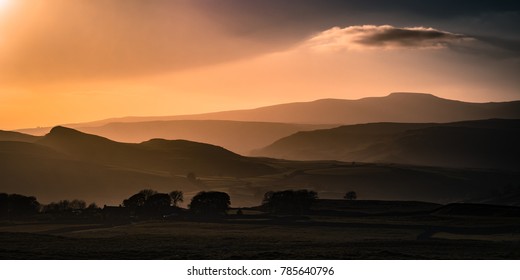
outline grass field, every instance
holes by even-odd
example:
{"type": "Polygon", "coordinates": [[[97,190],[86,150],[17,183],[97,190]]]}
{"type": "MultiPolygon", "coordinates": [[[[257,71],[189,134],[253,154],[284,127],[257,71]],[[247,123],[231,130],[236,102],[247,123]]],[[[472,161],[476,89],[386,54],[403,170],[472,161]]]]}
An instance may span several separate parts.
{"type": "Polygon", "coordinates": [[[393,210],[387,214],[377,210],[385,203],[370,201],[363,203],[359,201],[339,210],[344,215],[321,214],[325,205],[306,216],[273,216],[246,210],[242,216],[230,215],[224,220],[155,220],[116,225],[96,223],[5,222],[0,224],[0,259],[6,259],[520,259],[520,217],[476,217],[448,215],[436,215],[433,204],[404,202],[385,207],[393,210]]]}

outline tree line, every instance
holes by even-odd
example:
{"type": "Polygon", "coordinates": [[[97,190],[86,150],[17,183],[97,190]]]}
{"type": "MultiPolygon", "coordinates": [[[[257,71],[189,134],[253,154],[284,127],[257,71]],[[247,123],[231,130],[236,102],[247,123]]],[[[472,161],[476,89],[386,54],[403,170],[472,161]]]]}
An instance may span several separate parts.
{"type": "MultiPolygon", "coordinates": [[[[201,216],[225,216],[230,207],[231,199],[227,193],[216,191],[202,191],[196,194],[188,205],[188,209],[179,208],[179,204],[184,201],[184,195],[182,191],[175,190],[169,193],[160,193],[151,189],[144,189],[124,200],[118,207],[127,210],[132,216],[141,217],[162,217],[169,214],[182,212],[184,210],[188,210],[190,214],[201,216]]],[[[62,200],[44,205],[40,204],[34,196],[0,193],[0,218],[15,218],[34,215],[40,213],[65,216],[81,215],[87,213],[96,213],[103,210],[94,203],[88,204],[82,200],[62,200]]],[[[312,205],[318,198],[317,192],[303,189],[299,190],[268,191],[264,194],[261,207],[266,211],[275,214],[288,214],[297,215],[304,214],[310,211],[312,205]]],[[[358,197],[354,191],[350,191],[345,194],[344,198],[348,200],[354,200],[358,197]]]]}

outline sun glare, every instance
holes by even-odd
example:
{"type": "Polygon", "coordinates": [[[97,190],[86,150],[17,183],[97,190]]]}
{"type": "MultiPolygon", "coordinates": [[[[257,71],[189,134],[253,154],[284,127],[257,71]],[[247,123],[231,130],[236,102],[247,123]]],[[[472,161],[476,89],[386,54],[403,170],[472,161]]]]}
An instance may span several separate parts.
{"type": "Polygon", "coordinates": [[[9,4],[10,0],[0,0],[0,9],[2,9],[9,4]]]}
{"type": "Polygon", "coordinates": [[[11,0],[0,0],[0,7],[4,7],[11,3],[13,1],[11,0]]]}

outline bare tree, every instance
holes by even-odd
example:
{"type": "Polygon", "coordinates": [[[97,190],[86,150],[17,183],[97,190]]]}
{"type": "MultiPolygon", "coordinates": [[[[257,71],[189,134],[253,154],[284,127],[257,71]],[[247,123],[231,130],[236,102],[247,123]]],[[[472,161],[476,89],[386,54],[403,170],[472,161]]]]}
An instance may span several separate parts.
{"type": "Polygon", "coordinates": [[[146,200],[150,197],[158,193],[157,192],[157,191],[150,189],[144,189],[139,192],[139,194],[145,195],[144,196],[144,200],[146,200]]]}
{"type": "Polygon", "coordinates": [[[177,191],[177,190],[169,193],[170,196],[172,201],[173,205],[177,207],[179,203],[184,201],[183,192],[181,191],[177,191]]]}

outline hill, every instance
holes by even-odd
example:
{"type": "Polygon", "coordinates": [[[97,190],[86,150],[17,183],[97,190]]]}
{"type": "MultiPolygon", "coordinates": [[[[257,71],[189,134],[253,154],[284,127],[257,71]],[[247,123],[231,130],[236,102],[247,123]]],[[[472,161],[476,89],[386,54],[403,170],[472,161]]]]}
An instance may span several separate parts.
{"type": "Polygon", "coordinates": [[[186,179],[186,173],[193,172],[199,176],[228,176],[236,178],[274,173],[278,170],[255,159],[246,158],[217,146],[181,140],[174,141],[155,139],[138,144],[119,143],[102,137],[82,133],[72,129],[61,127],[54,127],[50,133],[33,143],[9,141],[0,141],[0,191],[35,195],[44,201],[52,199],[79,198],[105,202],[116,202],[141,189],[152,187],[164,191],[170,191],[176,189],[189,190],[203,187],[186,179]]]}
{"type": "Polygon", "coordinates": [[[11,131],[6,131],[0,130],[0,141],[8,141],[27,142],[35,142],[39,137],[22,133],[11,131]]]}
{"type": "MultiPolygon", "coordinates": [[[[247,155],[253,150],[267,145],[279,139],[290,135],[299,131],[305,131],[333,127],[333,125],[313,125],[278,123],[207,120],[175,120],[171,121],[122,122],[109,123],[99,126],[89,126],[85,124],[80,124],[69,126],[84,133],[93,134],[108,138],[115,141],[137,143],[149,140],[154,138],[173,139],[182,139],[199,142],[208,143],[223,147],[232,151],[243,155],[247,155]]],[[[38,135],[42,135],[48,133],[51,128],[40,128],[23,130],[23,132],[38,135]]]]}
{"type": "Polygon", "coordinates": [[[189,172],[194,172],[207,175],[214,175],[219,174],[239,177],[265,174],[273,171],[272,168],[236,154],[217,146],[206,144],[180,140],[173,140],[155,139],[138,144],[120,143],[99,136],[83,133],[66,127],[55,127],[45,136],[37,141],[38,144],[50,147],[71,157],[78,160],[141,170],[148,170],[170,172],[177,174],[185,174],[189,172]]]}
{"type": "MultiPolygon", "coordinates": [[[[129,142],[141,142],[151,138],[184,139],[218,145],[245,155],[251,150],[263,147],[278,139],[299,131],[305,131],[341,125],[380,122],[426,123],[437,123],[496,118],[513,119],[520,119],[520,101],[480,103],[473,103],[440,98],[430,94],[412,93],[393,93],[383,97],[371,97],[355,100],[333,99],[324,99],[308,102],[289,103],[244,110],[239,110],[189,115],[146,117],[134,117],[114,118],[86,123],[66,124],[66,126],[88,133],[104,136],[116,141],[129,142]]],[[[49,132],[50,128],[19,129],[20,132],[36,135],[43,135],[49,132]]]]}
{"type": "Polygon", "coordinates": [[[450,122],[468,120],[498,118],[520,118],[520,101],[479,103],[475,103],[452,100],[437,97],[431,94],[398,92],[382,97],[369,97],[356,100],[334,99],[321,99],[316,101],[291,103],[262,107],[254,109],[228,111],[202,114],[158,117],[134,117],[118,118],[89,123],[84,126],[97,126],[114,122],[130,122],[164,120],[226,120],[312,124],[352,124],[376,122],[450,122]]]}
{"type": "Polygon", "coordinates": [[[323,128],[331,128],[331,125],[310,125],[279,123],[253,122],[228,121],[210,120],[178,120],[176,121],[161,121],[122,123],[110,123],[102,126],[92,127],[78,127],[77,130],[87,133],[103,136],[116,141],[137,143],[154,138],[173,139],[184,139],[198,142],[209,143],[223,147],[237,153],[244,155],[248,154],[253,150],[267,145],[279,139],[290,135],[299,131],[305,131],[323,128]]]}
{"type": "Polygon", "coordinates": [[[330,160],[376,162],[389,162],[406,164],[454,167],[491,168],[508,169],[518,169],[516,162],[520,154],[520,148],[517,144],[520,140],[520,120],[506,120],[494,119],[487,120],[460,122],[440,124],[430,123],[378,123],[343,126],[337,128],[297,133],[282,139],[254,153],[255,155],[297,160],[330,160]]]}
{"type": "MultiPolygon", "coordinates": [[[[10,141],[0,141],[0,192],[17,193],[36,196],[43,203],[57,200],[78,198],[103,204],[118,205],[124,199],[142,189],[151,188],[163,192],[184,190],[186,203],[196,193],[203,190],[215,190],[227,192],[232,198],[232,204],[237,207],[258,205],[266,192],[289,189],[309,189],[317,191],[321,199],[341,199],[346,191],[355,190],[361,200],[395,200],[424,201],[437,203],[468,202],[513,205],[518,205],[520,173],[500,170],[461,169],[392,164],[360,163],[347,163],[335,161],[292,161],[264,158],[254,158],[244,157],[217,146],[182,140],[153,139],[139,144],[121,143],[97,136],[62,127],[55,127],[50,133],[33,143],[10,141]],[[198,180],[188,180],[187,172],[195,172],[198,180]]],[[[477,123],[476,127],[492,125],[477,123]]]]}

